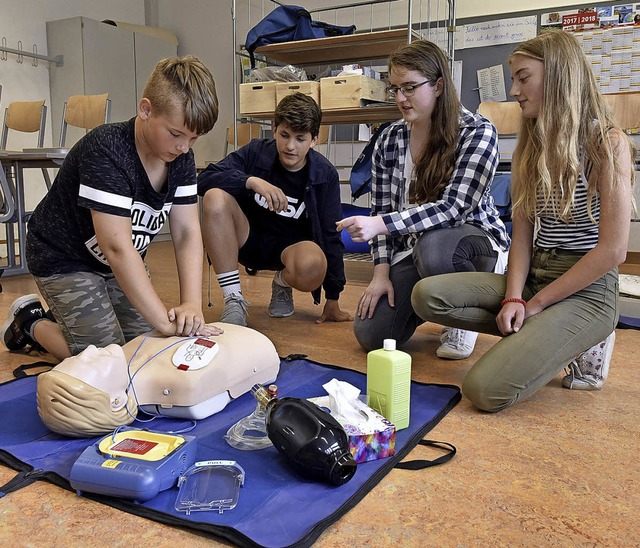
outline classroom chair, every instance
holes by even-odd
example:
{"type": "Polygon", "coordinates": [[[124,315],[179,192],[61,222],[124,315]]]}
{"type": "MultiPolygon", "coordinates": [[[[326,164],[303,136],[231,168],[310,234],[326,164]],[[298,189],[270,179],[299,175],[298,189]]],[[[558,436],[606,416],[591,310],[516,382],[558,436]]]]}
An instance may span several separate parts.
{"type": "Polygon", "coordinates": [[[0,169],[0,224],[8,222],[12,220],[15,210],[14,193],[6,177],[4,169],[0,169]]]}
{"type": "Polygon", "coordinates": [[[78,95],[70,96],[64,104],[59,145],[61,148],[65,146],[67,130],[69,125],[87,130],[93,129],[98,126],[109,122],[110,116],[110,106],[109,93],[97,95],[78,95]]]}
{"type": "Polygon", "coordinates": [[[521,109],[517,102],[512,101],[508,102],[481,102],[477,110],[477,112],[493,123],[497,130],[499,135],[516,135],[519,129],[521,117],[521,109]]]}
{"type": "Polygon", "coordinates": [[[2,133],[0,140],[0,149],[7,150],[7,145],[9,130],[20,132],[31,133],[38,132],[37,147],[43,147],[46,122],[46,116],[47,108],[44,100],[36,101],[19,101],[13,102],[5,109],[2,133]]]}
{"type": "MultiPolygon", "coordinates": [[[[47,108],[45,104],[45,100],[38,100],[36,101],[19,101],[13,102],[5,109],[2,133],[0,140],[0,150],[7,150],[7,145],[9,130],[26,133],[38,133],[37,140],[37,148],[43,148],[45,132],[47,108]]],[[[47,169],[42,169],[42,173],[48,190],[51,188],[51,181],[47,169]]]]}
{"type": "Polygon", "coordinates": [[[253,139],[262,137],[262,124],[257,123],[241,122],[227,127],[226,132],[226,138],[224,150],[224,156],[226,157],[229,152],[229,147],[234,147],[235,136],[235,132],[237,129],[237,147],[239,148],[249,143],[253,139]]]}
{"type": "Polygon", "coordinates": [[[603,95],[605,101],[608,105],[616,122],[626,131],[630,133],[636,133],[640,132],[640,93],[620,93],[618,94],[607,94],[603,95]]]}
{"type": "MultiPolygon", "coordinates": [[[[521,110],[518,102],[481,102],[477,112],[491,121],[498,131],[499,136],[515,136],[519,130],[521,118],[521,110]]],[[[498,210],[501,219],[507,228],[507,232],[511,235],[512,230],[511,211],[511,173],[496,173],[492,182],[490,192],[494,200],[494,204],[498,210]]]]}

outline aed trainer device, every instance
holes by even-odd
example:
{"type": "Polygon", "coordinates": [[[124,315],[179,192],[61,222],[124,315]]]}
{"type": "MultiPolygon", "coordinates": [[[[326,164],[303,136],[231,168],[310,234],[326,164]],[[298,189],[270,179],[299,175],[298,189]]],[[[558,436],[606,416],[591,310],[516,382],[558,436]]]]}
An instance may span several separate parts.
{"type": "Polygon", "coordinates": [[[196,437],[190,436],[176,435],[131,428],[121,428],[117,432],[104,437],[87,448],[73,464],[70,475],[70,484],[80,495],[82,491],[125,498],[141,502],[151,499],[160,492],[176,485],[178,480],[195,461],[196,451],[196,437]]]}

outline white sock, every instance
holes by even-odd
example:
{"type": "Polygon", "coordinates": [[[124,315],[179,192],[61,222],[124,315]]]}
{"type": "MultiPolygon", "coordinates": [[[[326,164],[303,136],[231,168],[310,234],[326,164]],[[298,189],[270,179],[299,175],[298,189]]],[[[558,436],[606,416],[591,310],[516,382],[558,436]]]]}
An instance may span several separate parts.
{"type": "Polygon", "coordinates": [[[239,270],[232,271],[215,275],[219,284],[225,299],[233,294],[242,295],[240,283],[239,270]]]}
{"type": "Polygon", "coordinates": [[[282,270],[278,271],[277,271],[274,277],[274,282],[282,287],[291,287],[284,279],[282,273],[284,272],[282,270]]]}

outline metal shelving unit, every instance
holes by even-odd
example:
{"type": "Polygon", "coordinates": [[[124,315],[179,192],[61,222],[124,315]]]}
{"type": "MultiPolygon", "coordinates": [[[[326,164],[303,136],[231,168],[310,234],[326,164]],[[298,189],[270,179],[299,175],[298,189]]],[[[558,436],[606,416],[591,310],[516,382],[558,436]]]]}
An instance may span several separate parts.
{"type": "MultiPolygon", "coordinates": [[[[432,26],[431,11],[432,0],[427,0],[427,13],[426,22],[421,19],[424,0],[407,0],[406,24],[401,28],[375,29],[372,20],[370,26],[372,30],[351,35],[266,45],[258,48],[255,53],[268,61],[297,66],[312,66],[336,64],[386,58],[389,54],[400,46],[420,37],[428,38],[432,26]],[[419,3],[419,9],[414,5],[419,3]]],[[[399,117],[397,106],[393,105],[371,106],[356,108],[323,110],[323,123],[340,124],[376,123],[395,119],[399,117]]],[[[440,12],[440,3],[446,4],[443,20],[445,24],[447,41],[446,50],[452,62],[454,57],[453,34],[455,30],[455,0],[438,1],[438,16],[440,12]]],[[[399,0],[368,0],[363,2],[347,3],[343,5],[309,9],[310,13],[325,13],[334,11],[369,7],[373,14],[373,7],[387,4],[391,21],[391,5],[399,0]]],[[[234,58],[233,68],[234,95],[234,120],[238,121],[238,64],[234,58]]],[[[233,35],[235,56],[241,55],[237,38],[236,0],[232,0],[233,35]]],[[[250,120],[269,120],[273,118],[273,112],[251,114],[250,120]]],[[[281,3],[275,0],[270,0],[277,5],[281,3]]]]}

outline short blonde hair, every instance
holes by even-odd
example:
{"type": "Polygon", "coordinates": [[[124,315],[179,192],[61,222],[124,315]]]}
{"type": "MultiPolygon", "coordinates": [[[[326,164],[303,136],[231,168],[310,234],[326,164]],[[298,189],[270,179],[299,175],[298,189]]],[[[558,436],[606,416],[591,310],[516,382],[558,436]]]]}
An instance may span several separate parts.
{"type": "Polygon", "coordinates": [[[43,373],[38,376],[36,397],[38,413],[43,423],[54,432],[71,437],[93,437],[111,432],[117,427],[127,425],[134,421],[137,411],[137,407],[133,394],[129,391],[127,405],[116,411],[112,411],[109,395],[68,374],[54,370],[43,373]]]}
{"type": "Polygon", "coordinates": [[[156,66],[145,85],[143,96],[149,100],[154,111],[158,114],[165,114],[174,113],[178,108],[184,112],[184,123],[189,130],[201,135],[208,133],[214,126],[218,118],[219,112],[218,101],[214,79],[208,68],[196,56],[186,56],[181,58],[173,57],[161,60],[156,66]]]}

